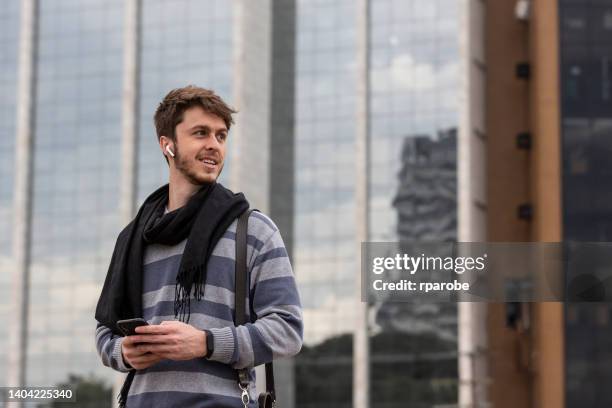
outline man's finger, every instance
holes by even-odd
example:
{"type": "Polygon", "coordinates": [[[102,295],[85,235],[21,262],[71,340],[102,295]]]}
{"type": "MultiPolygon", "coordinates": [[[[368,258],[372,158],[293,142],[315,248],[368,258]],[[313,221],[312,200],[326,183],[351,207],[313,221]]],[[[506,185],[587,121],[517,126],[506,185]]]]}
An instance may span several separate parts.
{"type": "Polygon", "coordinates": [[[145,325],[147,326],[142,326],[136,327],[135,332],[139,334],[167,334],[171,332],[171,327],[170,327],[166,325],[145,325]]]}
{"type": "Polygon", "coordinates": [[[183,326],[189,326],[185,323],[178,321],[174,320],[171,320],[167,321],[163,321],[158,325],[163,326],[164,326],[171,330],[180,330],[183,326]]]}
{"type": "Polygon", "coordinates": [[[139,335],[131,336],[132,338],[133,343],[163,343],[167,342],[167,335],[146,334],[148,335],[139,335]]]}
{"type": "Polygon", "coordinates": [[[150,353],[146,353],[132,358],[132,361],[140,363],[157,360],[162,360],[160,359],[162,358],[157,355],[150,353]]]}
{"type": "Polygon", "coordinates": [[[133,347],[134,345],[133,336],[125,336],[122,344],[126,347],[133,347]]]}
{"type": "Polygon", "coordinates": [[[172,348],[166,345],[162,345],[156,344],[158,345],[148,345],[138,346],[138,350],[141,352],[149,352],[158,355],[162,355],[168,353],[172,351],[172,348]]]}
{"type": "Polygon", "coordinates": [[[147,354],[142,356],[136,357],[131,360],[133,364],[141,365],[154,363],[162,360],[162,358],[158,356],[151,354],[147,354]]]}

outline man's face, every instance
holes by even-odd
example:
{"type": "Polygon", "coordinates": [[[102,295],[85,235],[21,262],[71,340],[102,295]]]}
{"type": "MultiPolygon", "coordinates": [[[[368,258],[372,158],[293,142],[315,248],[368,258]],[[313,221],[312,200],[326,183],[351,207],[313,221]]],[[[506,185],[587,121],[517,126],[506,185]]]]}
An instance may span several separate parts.
{"type": "Polygon", "coordinates": [[[174,163],[176,170],[190,182],[195,185],[200,185],[214,182],[221,173],[224,163],[228,130],[223,120],[219,117],[205,111],[199,105],[188,109],[184,112],[182,122],[177,125],[175,130],[176,138],[174,145],[174,163]]]}

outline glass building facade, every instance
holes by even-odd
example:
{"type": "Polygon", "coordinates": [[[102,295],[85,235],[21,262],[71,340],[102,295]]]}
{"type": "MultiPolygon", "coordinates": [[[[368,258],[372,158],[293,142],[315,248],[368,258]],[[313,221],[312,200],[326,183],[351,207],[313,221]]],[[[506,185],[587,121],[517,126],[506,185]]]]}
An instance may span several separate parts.
{"type": "MultiPolygon", "coordinates": [[[[139,91],[138,144],[138,167],[137,200],[139,204],[158,187],[167,182],[167,166],[159,148],[153,118],[157,106],[164,96],[172,89],[191,84],[212,88],[225,100],[232,104],[232,8],[230,2],[219,0],[200,1],[196,0],[166,1],[162,0],[143,1],[141,21],[140,78],[138,86],[139,91]]],[[[224,182],[232,159],[228,156],[220,182],[224,182]]]]}
{"type": "Polygon", "coordinates": [[[301,293],[305,319],[304,348],[296,360],[296,407],[330,406],[339,407],[352,407],[352,334],[355,318],[354,298],[355,278],[358,268],[355,238],[355,163],[356,51],[355,2],[351,0],[317,2],[298,0],[297,5],[296,95],[295,141],[296,147],[294,265],[301,293]]]}
{"type": "MultiPolygon", "coordinates": [[[[456,403],[456,310],[427,304],[415,311],[388,304],[371,305],[369,326],[371,356],[353,356],[352,340],[355,318],[355,280],[359,270],[355,221],[355,148],[357,93],[357,12],[354,0],[297,0],[294,6],[276,6],[274,16],[295,12],[295,67],[271,73],[293,78],[296,90],[283,95],[260,84],[249,84],[251,90],[271,92],[274,109],[294,105],[294,139],[272,130],[271,145],[261,147],[279,153],[285,141],[292,154],[272,156],[270,162],[293,156],[291,197],[270,197],[292,203],[278,210],[280,215],[292,217],[293,233],[283,238],[291,246],[294,266],[302,297],[305,321],[304,350],[293,362],[295,388],[293,401],[282,401],[284,407],[352,407],[353,359],[365,357],[371,366],[372,406],[406,406],[406,389],[410,389],[410,406],[456,403]],[[428,344],[427,353],[415,353],[422,344],[428,344]]],[[[58,384],[72,374],[93,375],[112,383],[113,372],[100,364],[93,340],[94,310],[117,234],[123,226],[120,218],[121,184],[123,45],[125,2],[118,0],[48,0],[38,1],[35,69],[32,216],[27,371],[28,384],[58,384]]],[[[456,240],[456,150],[458,59],[458,4],[452,0],[423,1],[373,0],[369,4],[370,174],[368,205],[371,229],[369,239],[379,241],[403,239],[456,240]]],[[[140,2],[137,95],[136,205],[167,179],[167,166],[159,150],[152,117],[158,103],[170,89],[191,83],[213,89],[232,105],[237,94],[235,72],[235,4],[222,0],[148,0],[140,2]]],[[[0,293],[8,292],[10,285],[11,222],[17,49],[19,2],[15,0],[0,5],[0,41],[7,52],[0,54],[0,102],[2,108],[0,168],[0,293]]],[[[230,184],[232,138],[230,131],[227,163],[220,182],[230,184]]],[[[0,298],[0,318],[7,318],[11,308],[0,298]]],[[[260,27],[261,34],[283,36],[288,33],[260,27]]],[[[0,380],[5,372],[5,354],[0,353],[0,380]]],[[[282,177],[270,169],[268,178],[282,177]]],[[[272,58],[285,58],[271,51],[272,58]]]]}
{"type": "MultiPolygon", "coordinates": [[[[0,194],[0,321],[5,322],[9,320],[11,312],[10,301],[12,262],[12,233],[14,174],[14,161],[16,122],[16,102],[18,45],[19,29],[19,4],[15,2],[9,2],[0,6],[0,47],[3,51],[0,55],[0,194]]],[[[0,325],[0,350],[7,350],[7,325],[0,325]]],[[[1,368],[6,366],[6,352],[0,352],[0,382],[5,384],[6,372],[1,368]]]]}
{"type": "MultiPolygon", "coordinates": [[[[416,311],[390,304],[370,305],[370,356],[353,356],[352,345],[355,317],[355,277],[359,269],[355,238],[355,173],[357,18],[356,1],[316,2],[298,1],[297,39],[295,267],[303,298],[306,319],[305,348],[295,361],[300,385],[297,390],[297,406],[352,406],[352,372],[354,359],[366,359],[370,365],[371,406],[429,406],[436,403],[452,404],[457,402],[457,347],[456,308],[428,304],[416,311]],[[425,343],[430,354],[419,352],[425,343]]],[[[392,241],[400,239],[454,241],[456,237],[456,131],[458,122],[457,89],[459,70],[458,34],[459,6],[453,1],[422,2],[380,0],[369,3],[369,59],[370,117],[368,217],[371,227],[369,239],[373,241],[392,241]]]]}
{"type": "MultiPolygon", "coordinates": [[[[612,241],[612,197],[610,188],[612,144],[612,0],[560,0],[561,104],[563,213],[564,241],[612,241]]],[[[597,408],[609,407],[612,403],[612,394],[609,384],[612,379],[612,352],[609,345],[612,334],[612,307],[605,303],[566,304],[565,322],[566,384],[566,408],[574,408],[586,406],[597,408]]]]}
{"type": "MultiPolygon", "coordinates": [[[[369,193],[370,241],[432,242],[457,240],[457,144],[459,73],[459,19],[460,3],[453,0],[421,1],[379,0],[370,3],[370,140],[370,180],[369,193]]],[[[372,407],[424,407],[457,403],[457,310],[454,304],[408,304],[383,301],[370,306],[370,383],[372,407]]]]}
{"type": "Polygon", "coordinates": [[[116,0],[84,2],[62,1],[38,2],[35,69],[35,95],[33,120],[33,160],[30,283],[26,378],[28,384],[54,384],[67,379],[69,373],[76,374],[98,373],[108,378],[108,373],[101,367],[92,342],[92,314],[106,271],[119,224],[118,218],[121,129],[122,30],[123,1],[116,0]]]}
{"type": "MultiPolygon", "coordinates": [[[[27,384],[56,384],[69,380],[70,375],[93,375],[111,384],[115,379],[114,372],[101,365],[93,341],[95,304],[105,276],[115,239],[124,224],[120,218],[123,102],[125,3],[121,1],[35,1],[34,26],[35,38],[32,123],[33,134],[30,152],[33,158],[32,190],[29,196],[32,203],[31,236],[27,243],[31,256],[27,267],[30,271],[25,380],[27,384]]],[[[233,100],[235,9],[231,3],[219,0],[197,1],[149,1],[141,1],[134,25],[138,24],[137,149],[134,159],[137,163],[136,205],[167,179],[167,165],[159,151],[153,121],[153,114],[161,98],[171,89],[191,83],[213,89],[232,105],[233,100]]],[[[0,77],[2,116],[0,207],[0,266],[1,270],[0,291],[5,294],[0,302],[0,316],[6,321],[11,320],[12,234],[16,105],[17,91],[20,1],[14,0],[0,6],[2,52],[0,77]]],[[[6,351],[0,354],[1,379],[11,370],[6,363],[6,351]]],[[[231,167],[229,155],[221,180],[226,184],[231,167]]],[[[263,85],[251,85],[249,90],[265,93],[271,91],[263,85]]],[[[265,39],[266,27],[262,26],[260,38],[265,39]]],[[[266,60],[255,60],[253,64],[266,65],[266,60]]],[[[0,339],[7,349],[6,336],[2,335],[0,339]]],[[[1,325],[0,334],[7,330],[7,325],[1,325]]],[[[296,11],[286,6],[287,12],[296,11]]]]}

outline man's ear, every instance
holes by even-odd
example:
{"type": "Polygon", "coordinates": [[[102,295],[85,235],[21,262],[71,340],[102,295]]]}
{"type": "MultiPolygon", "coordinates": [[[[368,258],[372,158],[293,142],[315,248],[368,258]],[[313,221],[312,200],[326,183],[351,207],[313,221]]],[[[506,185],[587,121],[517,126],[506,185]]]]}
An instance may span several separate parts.
{"type": "Polygon", "coordinates": [[[162,150],[162,154],[167,157],[169,156],[173,158],[175,157],[174,148],[173,144],[169,138],[165,136],[161,136],[159,140],[160,146],[162,150]]]}
{"type": "Polygon", "coordinates": [[[165,136],[160,136],[159,141],[159,145],[162,152],[162,154],[168,165],[169,166],[170,166],[170,162],[169,157],[174,157],[174,155],[171,156],[166,147],[173,146],[168,149],[174,153],[174,150],[173,145],[169,144],[171,143],[171,139],[165,136]]]}

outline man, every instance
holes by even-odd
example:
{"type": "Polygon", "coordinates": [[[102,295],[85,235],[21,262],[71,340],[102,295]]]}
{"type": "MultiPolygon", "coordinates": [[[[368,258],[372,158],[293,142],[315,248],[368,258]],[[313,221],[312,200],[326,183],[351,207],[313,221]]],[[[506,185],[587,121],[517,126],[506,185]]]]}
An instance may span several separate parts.
{"type": "MultiPolygon", "coordinates": [[[[250,323],[234,327],[235,234],[237,218],[250,206],[242,194],[235,194],[216,182],[223,167],[229,130],[236,112],[212,91],[188,85],[168,93],[157,109],[154,119],[159,145],[169,165],[169,183],[151,194],[144,202],[135,218],[119,235],[96,311],[96,347],[104,365],[129,374],[120,395],[120,404],[130,408],[145,407],[243,407],[237,371],[298,353],[302,344],[302,319],[300,302],[291,266],[279,230],[269,217],[257,212],[251,213],[248,222],[247,266],[250,286],[247,291],[250,323]],[[122,337],[116,326],[117,320],[143,317],[150,326],[137,327],[135,335],[122,337]]],[[[251,371],[250,406],[255,406],[256,394],[251,371]]]]}

